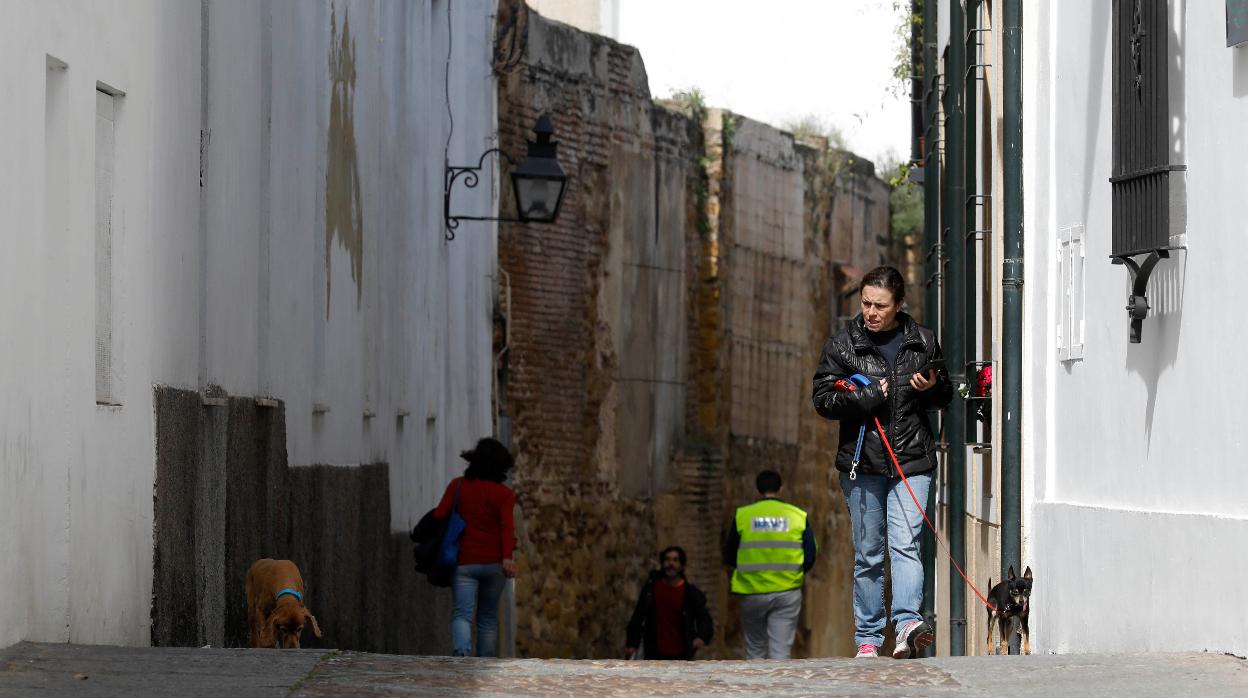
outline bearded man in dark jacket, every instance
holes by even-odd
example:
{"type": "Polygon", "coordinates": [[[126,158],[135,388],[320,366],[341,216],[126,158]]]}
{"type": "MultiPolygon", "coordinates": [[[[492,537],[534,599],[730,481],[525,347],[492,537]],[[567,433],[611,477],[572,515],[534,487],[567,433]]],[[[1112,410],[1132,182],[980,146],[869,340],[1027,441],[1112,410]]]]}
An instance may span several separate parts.
{"type": "Polygon", "coordinates": [[[670,546],[659,554],[661,569],[652,573],[642,589],[627,629],[626,656],[632,659],[641,648],[645,660],[691,660],[698,651],[711,642],[714,630],[704,593],[685,579],[684,571],[687,560],[686,552],[678,546],[670,546]]]}
{"type": "Polygon", "coordinates": [[[936,435],[926,412],[947,406],[952,398],[952,388],[934,332],[901,311],[905,295],[904,279],[894,267],[878,267],[864,275],[860,288],[862,312],[826,342],[813,382],[813,402],[818,415],[841,422],[836,464],[851,520],[855,552],[854,589],[857,657],[877,657],[887,619],[883,605],[884,547],[887,542],[891,560],[893,620],[898,630],[893,657],[909,658],[934,640],[932,629],[920,616],[924,579],[918,540],[923,516],[896,470],[904,471],[916,498],[925,505],[936,460],[936,435]],[[870,382],[851,391],[841,389],[853,374],[864,375],[870,382]],[[898,460],[895,465],[876,426],[877,419],[898,460]]]}

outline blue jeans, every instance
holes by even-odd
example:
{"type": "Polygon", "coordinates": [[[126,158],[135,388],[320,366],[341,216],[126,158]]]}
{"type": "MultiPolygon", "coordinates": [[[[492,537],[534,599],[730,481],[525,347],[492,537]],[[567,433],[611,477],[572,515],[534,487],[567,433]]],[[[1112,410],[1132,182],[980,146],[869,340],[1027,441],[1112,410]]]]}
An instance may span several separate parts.
{"type": "Polygon", "coordinates": [[[500,563],[461,565],[457,567],[453,583],[453,608],[452,631],[453,650],[455,656],[472,656],[473,617],[476,616],[477,656],[488,657],[497,657],[498,623],[498,608],[505,581],[500,563]]]}
{"type": "MultiPolygon", "coordinates": [[[[898,630],[908,622],[923,619],[920,613],[924,581],[919,538],[923,523],[922,516],[901,479],[860,473],[856,480],[850,480],[848,474],[840,473],[840,480],[850,514],[855,555],[854,574],[854,612],[856,628],[855,644],[883,645],[886,617],[884,602],[884,549],[887,542],[891,567],[893,620],[898,630]]],[[[907,477],[910,485],[920,502],[926,506],[931,479],[931,472],[907,477]]]]}

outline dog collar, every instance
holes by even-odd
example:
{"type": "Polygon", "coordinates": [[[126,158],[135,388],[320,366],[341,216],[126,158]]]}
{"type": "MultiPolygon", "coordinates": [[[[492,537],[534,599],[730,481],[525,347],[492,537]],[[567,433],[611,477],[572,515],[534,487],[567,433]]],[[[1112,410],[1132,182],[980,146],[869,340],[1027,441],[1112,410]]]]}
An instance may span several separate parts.
{"type": "Polygon", "coordinates": [[[291,588],[284,588],[275,594],[275,601],[286,595],[294,596],[298,601],[302,602],[302,596],[300,592],[291,588]]]}

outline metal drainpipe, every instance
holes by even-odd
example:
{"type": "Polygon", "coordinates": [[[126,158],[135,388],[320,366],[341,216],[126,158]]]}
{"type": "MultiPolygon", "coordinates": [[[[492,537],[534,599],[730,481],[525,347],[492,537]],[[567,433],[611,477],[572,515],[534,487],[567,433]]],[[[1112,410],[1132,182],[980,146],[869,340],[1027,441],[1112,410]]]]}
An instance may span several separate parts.
{"type": "MultiPolygon", "coordinates": [[[[926,280],[924,321],[930,327],[939,327],[940,317],[940,174],[941,166],[939,142],[941,134],[938,126],[940,87],[937,60],[939,3],[935,0],[925,0],[923,24],[924,152],[924,246],[926,252],[924,276],[926,280]]],[[[935,579],[936,542],[933,533],[924,526],[921,538],[921,547],[924,577],[924,591],[921,612],[924,618],[935,631],[937,625],[935,579]]],[[[925,507],[930,512],[935,510],[937,487],[931,487],[925,507]]],[[[934,647],[924,649],[924,656],[932,656],[934,647]]]]}
{"type": "Polygon", "coordinates": [[[1003,333],[1000,382],[1002,430],[1001,527],[1002,550],[1001,559],[1002,579],[1011,565],[1021,573],[1022,534],[1021,529],[1021,494],[1022,384],[1023,356],[1022,345],[1024,257],[1022,151],[1023,144],[1021,68],[1022,30],[1022,0],[1005,0],[1003,7],[1003,195],[1003,238],[1004,260],[1002,273],[1003,333]]]}
{"type": "MultiPolygon", "coordinates": [[[[966,139],[964,144],[965,150],[966,221],[961,241],[964,253],[963,261],[964,275],[963,283],[964,301],[964,373],[967,384],[974,385],[975,378],[973,362],[980,358],[978,337],[979,309],[978,288],[980,279],[977,273],[977,230],[981,228],[979,215],[982,211],[978,171],[978,126],[980,122],[978,94],[979,56],[975,45],[980,42],[978,33],[982,0],[965,0],[964,19],[966,31],[964,36],[966,69],[964,73],[966,139]]],[[[974,403],[966,399],[963,403],[964,431],[968,443],[978,441],[976,423],[970,409],[974,403]]],[[[973,470],[973,451],[967,455],[965,472],[973,470]]],[[[960,563],[966,571],[966,564],[960,563]]]]}
{"type": "MultiPolygon", "coordinates": [[[[978,256],[976,231],[981,227],[978,214],[984,209],[981,205],[978,170],[978,127],[980,120],[978,94],[979,57],[976,49],[982,0],[965,0],[965,57],[966,69],[964,73],[965,162],[964,169],[966,198],[964,202],[966,213],[965,228],[960,241],[964,252],[964,277],[963,281],[965,314],[964,331],[965,374],[969,385],[975,380],[973,362],[979,359],[978,325],[979,315],[977,262],[978,256]]],[[[976,427],[970,409],[973,403],[966,399],[965,425],[968,442],[976,442],[976,427]]]]}
{"type": "MultiPolygon", "coordinates": [[[[945,311],[943,334],[948,371],[955,388],[953,400],[947,411],[945,431],[948,447],[946,466],[948,509],[947,533],[952,560],[965,569],[965,506],[966,498],[965,401],[956,388],[966,382],[964,334],[965,313],[964,292],[965,263],[963,247],[959,239],[965,232],[965,180],[964,121],[965,25],[961,2],[953,0],[949,4],[949,40],[946,80],[946,214],[946,238],[944,247],[947,257],[946,275],[944,279],[945,311]]],[[[965,655],[965,588],[952,564],[948,571],[950,656],[965,655]]]]}

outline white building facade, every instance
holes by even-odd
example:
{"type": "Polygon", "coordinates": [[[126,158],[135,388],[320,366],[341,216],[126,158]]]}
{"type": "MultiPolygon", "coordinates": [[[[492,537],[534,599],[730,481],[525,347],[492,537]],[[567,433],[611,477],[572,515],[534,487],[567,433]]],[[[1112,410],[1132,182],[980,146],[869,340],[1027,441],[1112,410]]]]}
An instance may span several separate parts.
{"type": "MultiPolygon", "coordinates": [[[[291,466],[387,464],[391,533],[406,531],[435,500],[458,465],[456,454],[492,431],[493,317],[495,301],[495,237],[491,223],[464,224],[453,241],[446,240],[443,213],[444,164],[472,163],[495,142],[495,82],[491,71],[494,3],[483,0],[379,3],[359,0],[60,2],[13,0],[3,3],[10,36],[0,44],[0,89],[9,103],[0,113],[0,239],[0,337],[0,560],[0,647],[22,640],[143,645],[151,642],[157,421],[154,390],[161,385],[203,393],[207,410],[220,393],[284,406],[287,460],[291,466]]],[[[455,192],[457,213],[492,215],[498,200],[487,171],[479,188],[455,192]]]]}
{"type": "Polygon", "coordinates": [[[1248,573],[1243,550],[1248,541],[1248,471],[1243,466],[1243,377],[1238,374],[1235,348],[1248,333],[1236,317],[1248,290],[1238,284],[1240,263],[1248,257],[1238,205],[1243,198],[1242,169],[1248,153],[1236,126],[1248,117],[1248,48],[1227,48],[1226,4],[1172,0],[1163,9],[1169,26],[1143,28],[1168,35],[1168,53],[1163,64],[1168,84],[1169,165],[1176,198],[1170,257],[1159,262],[1148,284],[1149,310],[1139,343],[1130,343],[1125,302],[1131,292],[1127,269],[1111,263],[1113,132],[1114,126],[1112,2],[1024,3],[1024,182],[1026,242],[1024,418],[1024,556],[1037,575],[1031,624],[1034,646],[1050,652],[1204,650],[1248,654],[1248,612],[1226,592],[1248,573]]]}
{"type": "MultiPolygon", "coordinates": [[[[1235,126],[1248,115],[1248,46],[1228,47],[1228,8],[1239,3],[1199,3],[1188,0],[1051,1],[1022,3],[1023,334],[1022,389],[1022,558],[1035,575],[1030,624],[1033,653],[1208,651],[1248,655],[1248,615],[1225,592],[1248,572],[1241,550],[1248,541],[1248,471],[1241,467],[1241,384],[1234,351],[1244,334],[1235,313],[1248,292],[1237,284],[1239,262],[1248,258],[1236,204],[1244,197],[1239,174],[1248,155],[1235,126]],[[1110,259],[1132,249],[1115,236],[1115,214],[1120,235],[1144,230],[1160,219],[1159,237],[1131,260],[1142,263],[1151,248],[1165,252],[1145,286],[1149,309],[1134,343],[1127,309],[1134,276],[1110,259]],[[1144,215],[1121,197],[1115,211],[1115,183],[1162,176],[1168,183],[1144,215]],[[1153,101],[1146,131],[1133,132],[1124,105],[1142,109],[1153,101]],[[1128,164],[1150,148],[1158,150],[1148,168],[1128,164]]],[[[978,329],[966,359],[990,363],[999,389],[1003,340],[1002,286],[1005,185],[1003,123],[1003,2],[982,0],[955,4],[977,14],[967,35],[951,36],[951,2],[940,0],[937,15],[938,57],[946,61],[951,41],[968,41],[964,65],[969,145],[961,144],[974,174],[967,196],[966,230],[947,234],[950,245],[973,233],[985,240],[968,272],[979,279],[967,322],[978,329]]],[[[994,393],[991,430],[966,454],[966,567],[975,585],[1001,580],[1001,472],[1002,396],[994,393]]],[[[962,584],[940,552],[937,563],[938,651],[948,651],[949,587],[962,584]]],[[[966,589],[966,654],[984,654],[987,611],[966,589]]],[[[945,100],[938,127],[930,135],[946,168],[953,154],[945,100]]],[[[946,74],[938,83],[941,96],[956,77],[946,74]]],[[[950,498],[941,488],[942,528],[950,498]]]]}

